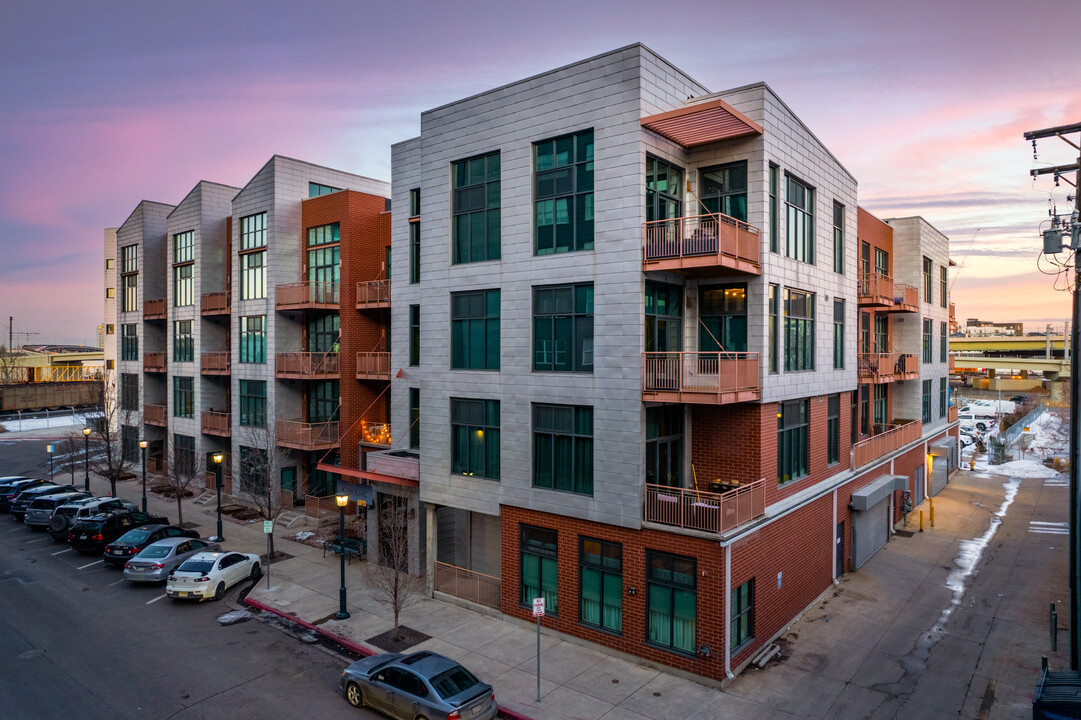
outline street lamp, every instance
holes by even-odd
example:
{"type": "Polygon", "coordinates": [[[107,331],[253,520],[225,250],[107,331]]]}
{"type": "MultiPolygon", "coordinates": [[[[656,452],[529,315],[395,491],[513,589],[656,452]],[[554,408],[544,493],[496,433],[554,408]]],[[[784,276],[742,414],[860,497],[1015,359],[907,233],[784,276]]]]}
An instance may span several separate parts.
{"type": "Polygon", "coordinates": [[[340,595],[340,608],[336,615],[336,619],[345,619],[351,616],[346,610],[345,566],[344,528],[345,516],[345,508],[349,501],[349,495],[337,495],[336,500],[340,513],[340,531],[339,540],[341,553],[340,554],[340,563],[341,583],[339,595],[340,595]]]}
{"type": "Polygon", "coordinates": [[[91,429],[88,427],[84,427],[82,431],[84,435],[84,455],[85,477],[85,491],[90,492],[90,482],[88,466],[88,449],[89,437],[91,433],[91,429]]]}
{"type": "Polygon", "coordinates": [[[224,458],[224,454],[220,452],[213,455],[213,460],[215,464],[216,482],[217,510],[217,536],[215,540],[220,543],[224,540],[223,535],[221,508],[221,496],[223,488],[222,465],[224,458]]]}
{"type": "Polygon", "coordinates": [[[145,514],[147,510],[146,476],[147,474],[147,461],[146,454],[148,445],[147,441],[143,440],[138,443],[141,450],[142,460],[142,510],[145,514]]]}
{"type": "Polygon", "coordinates": [[[48,444],[47,449],[50,459],[50,480],[54,479],[53,463],[53,459],[55,446],[52,444],[48,444]]]}

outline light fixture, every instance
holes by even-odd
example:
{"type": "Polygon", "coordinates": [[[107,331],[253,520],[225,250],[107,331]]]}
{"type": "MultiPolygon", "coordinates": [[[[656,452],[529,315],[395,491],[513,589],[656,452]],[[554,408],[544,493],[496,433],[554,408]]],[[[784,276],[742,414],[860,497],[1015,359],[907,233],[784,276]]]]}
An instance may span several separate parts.
{"type": "Polygon", "coordinates": [[[84,427],[82,431],[84,435],[85,436],[89,436],[92,430],[88,427],[84,427]]]}
{"type": "Polygon", "coordinates": [[[224,456],[222,453],[215,453],[212,457],[213,461],[217,464],[221,464],[223,462],[224,456]]]}
{"type": "Polygon", "coordinates": [[[336,495],[336,505],[343,508],[349,504],[349,499],[348,495],[336,495]]]}
{"type": "Polygon", "coordinates": [[[143,440],[139,442],[139,447],[145,450],[148,446],[148,442],[144,440],[143,440]]]}

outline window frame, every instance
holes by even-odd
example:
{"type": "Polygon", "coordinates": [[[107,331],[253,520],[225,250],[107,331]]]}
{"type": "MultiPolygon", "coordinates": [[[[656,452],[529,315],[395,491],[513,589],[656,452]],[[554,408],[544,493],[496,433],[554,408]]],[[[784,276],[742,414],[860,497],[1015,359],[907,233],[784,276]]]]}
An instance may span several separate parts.
{"type": "Polygon", "coordinates": [[[845,300],[835,298],[833,302],[833,368],[843,370],[845,366],[845,300]]]}
{"type": "Polygon", "coordinates": [[[533,403],[531,407],[531,439],[532,451],[531,488],[591,496],[594,492],[594,410],[592,406],[543,403],[533,403]],[[544,425],[544,414],[548,410],[552,421],[551,427],[544,425]],[[541,474],[546,467],[550,477],[544,478],[541,474]],[[568,413],[570,422],[566,423],[567,418],[556,417],[568,413]],[[569,449],[569,457],[559,458],[560,453],[566,455],[569,449]],[[547,462],[543,462],[544,456],[548,456],[547,462]]]}
{"type": "Polygon", "coordinates": [[[924,318],[922,324],[922,363],[929,364],[933,362],[933,345],[934,321],[929,318],[924,318]]]}
{"type": "Polygon", "coordinates": [[[537,286],[532,287],[532,349],[531,372],[582,373],[594,373],[594,282],[537,286]],[[570,348],[564,351],[570,357],[569,361],[559,362],[559,350],[557,346],[557,333],[561,322],[570,319],[570,348]],[[562,311],[554,308],[561,303],[558,293],[570,292],[569,312],[564,298],[562,311]],[[551,312],[538,313],[538,306],[549,302],[554,307],[551,312]],[[550,332],[542,332],[542,326],[546,323],[550,325],[550,332]],[[551,349],[541,345],[543,335],[543,341],[551,343],[551,349]],[[547,362],[537,362],[541,356],[546,359],[550,356],[551,360],[547,362]]]}
{"type": "Polygon", "coordinates": [[[173,320],[173,360],[176,362],[194,362],[194,351],[193,320],[173,320]]]}
{"type": "Polygon", "coordinates": [[[409,445],[409,449],[419,449],[421,446],[420,423],[420,388],[409,387],[408,392],[409,445]]]}
{"type": "Polygon", "coordinates": [[[922,301],[927,304],[934,305],[933,286],[933,261],[928,256],[922,256],[923,268],[922,266],[924,285],[923,289],[924,295],[922,301]]]}
{"type": "Polygon", "coordinates": [[[266,380],[240,379],[238,388],[239,400],[239,426],[266,428],[267,414],[267,384],[266,380]],[[253,390],[262,392],[252,392],[253,390]]]}
{"type": "Polygon", "coordinates": [[[686,169],[652,154],[646,155],[645,195],[645,210],[647,223],[683,217],[683,180],[686,176],[686,169]],[[672,186],[676,188],[675,193],[671,192],[672,186]],[[662,188],[660,178],[664,177],[662,188]]]}
{"type": "Polygon", "coordinates": [[[779,243],[779,232],[780,228],[778,195],[779,189],[779,166],[773,162],[769,162],[769,171],[768,186],[769,205],[768,207],[770,228],[769,233],[770,252],[778,253],[779,243]]]}
{"type": "Polygon", "coordinates": [[[501,292],[498,288],[450,293],[450,369],[455,370],[481,370],[498,371],[500,367],[500,314],[501,292]],[[475,314],[479,308],[481,314],[475,314]]]}
{"type": "Polygon", "coordinates": [[[931,379],[922,380],[922,410],[921,419],[924,424],[929,424],[932,419],[931,409],[932,405],[931,396],[933,391],[931,379]]]}
{"type": "Polygon", "coordinates": [[[940,298],[940,305],[943,309],[948,307],[948,270],[946,266],[939,265],[940,274],[939,282],[940,298]]]}
{"type": "Polygon", "coordinates": [[[815,293],[784,287],[784,372],[815,371],[815,293]],[[806,315],[795,315],[794,310],[799,310],[798,301],[803,298],[806,315]]]}
{"type": "Polygon", "coordinates": [[[451,436],[450,440],[451,460],[451,474],[495,480],[500,480],[500,401],[496,399],[483,399],[450,397],[450,414],[451,436]],[[478,418],[466,418],[467,411],[479,407],[479,423],[474,421],[478,418]],[[460,447],[458,436],[460,430],[466,442],[460,447]],[[466,457],[461,457],[461,452],[464,448],[466,457]],[[475,453],[480,453],[480,458],[475,457],[475,453]],[[476,437],[480,438],[474,443],[476,437]]]}
{"type": "Polygon", "coordinates": [[[559,585],[558,580],[559,569],[558,564],[558,530],[523,523],[519,523],[519,604],[523,607],[531,607],[534,597],[527,597],[526,572],[526,556],[537,557],[538,588],[537,594],[545,599],[545,614],[559,617],[558,596],[559,585]],[[544,572],[546,565],[554,576],[554,586],[547,588],[546,576],[544,572]],[[527,534],[534,535],[536,539],[527,543],[527,534]],[[544,597],[547,589],[551,597],[544,597]],[[548,565],[543,560],[551,560],[548,565]]]}
{"type": "Polygon", "coordinates": [[[716,213],[744,222],[748,219],[748,210],[749,176],[747,159],[698,168],[700,200],[703,209],[707,209],[712,200],[716,197],[718,209],[716,213]],[[730,185],[726,188],[714,193],[707,191],[707,182],[705,174],[710,172],[723,172],[730,185]],[[742,170],[743,182],[743,189],[729,189],[733,185],[731,170],[742,170]],[[742,198],[742,213],[734,212],[725,212],[733,209],[733,203],[739,204],[739,198],[742,198]]]}
{"type": "Polygon", "coordinates": [[[946,377],[940,377],[939,382],[939,413],[941,418],[947,418],[948,412],[948,398],[947,387],[948,385],[946,377]]]}
{"type": "Polygon", "coordinates": [[[497,150],[451,162],[451,265],[497,260],[501,259],[501,152],[497,150]],[[482,179],[476,179],[472,177],[474,163],[483,162],[482,179]],[[467,203],[466,199],[476,197],[481,200],[481,208],[467,203]],[[483,234],[482,241],[478,244],[473,237],[475,230],[483,234]],[[462,238],[463,230],[468,237],[462,238]]]}
{"type": "Polygon", "coordinates": [[[780,318],[780,303],[781,299],[780,288],[779,284],[771,283],[768,290],[768,373],[773,374],[779,373],[779,331],[781,327],[780,318]]]}
{"type": "Polygon", "coordinates": [[[267,252],[264,248],[245,252],[239,254],[240,261],[239,265],[241,292],[240,300],[248,300],[265,299],[267,295],[267,268],[266,264],[267,252]]]}
{"type": "Polygon", "coordinates": [[[623,545],[619,543],[583,535],[578,535],[579,565],[578,619],[581,624],[608,633],[621,635],[623,627],[622,617],[623,611],[623,545]],[[585,605],[586,572],[596,573],[599,581],[599,622],[593,622],[585,618],[584,603],[585,605]],[[606,592],[608,580],[618,585],[614,593],[614,599],[618,600],[619,616],[618,626],[606,624],[606,598],[610,598],[606,592]],[[598,553],[587,553],[586,546],[593,543],[597,544],[598,553]],[[591,557],[599,558],[594,561],[591,557]]]}
{"type": "Polygon", "coordinates": [[[421,336],[420,333],[420,304],[409,305],[409,366],[416,367],[420,365],[421,336]]]}
{"type": "Polygon", "coordinates": [[[173,376],[173,417],[192,419],[194,418],[194,376],[173,376]]]}
{"type": "Polygon", "coordinates": [[[697,558],[660,551],[647,548],[645,576],[646,594],[645,644],[685,656],[695,656],[697,651],[697,558]],[[692,627],[691,647],[676,645],[676,595],[677,591],[690,594],[694,601],[694,621],[692,627]],[[665,642],[651,637],[654,626],[654,588],[667,590],[668,600],[668,633],[669,641],[665,642]],[[689,578],[689,582],[683,582],[676,579],[676,563],[688,563],[691,571],[680,574],[689,578]],[[667,560],[671,563],[667,578],[656,575],[657,560],[667,560]]]}
{"type": "Polygon", "coordinates": [[[538,256],[593,250],[595,235],[594,185],[595,139],[593,128],[536,141],[532,145],[533,237],[533,255],[538,256]],[[552,218],[550,246],[541,247],[541,214],[552,218]],[[569,173],[570,191],[557,192],[555,183],[563,170],[569,173]],[[560,224],[570,224],[570,244],[561,245],[556,227],[560,224]],[[569,161],[559,165],[560,142],[570,142],[569,161]],[[542,147],[551,145],[552,166],[542,166],[542,147]],[[559,213],[557,201],[564,201],[568,223],[556,223],[559,213]],[[540,185],[550,181],[552,185],[552,192],[543,192],[540,185]],[[551,203],[551,207],[542,210],[542,203],[551,203]],[[580,212],[587,219],[577,220],[580,212]]]}
{"type": "Polygon", "coordinates": [[[816,263],[815,252],[815,188],[809,184],[790,173],[786,172],[785,177],[786,240],[785,255],[792,259],[812,265],[816,263]],[[803,195],[801,202],[795,195],[803,195]]]}
{"type": "Polygon", "coordinates": [[[266,315],[250,315],[239,317],[239,336],[238,359],[239,363],[252,364],[265,364],[267,352],[266,315]]]}
{"type": "Polygon", "coordinates": [[[239,218],[238,226],[239,242],[238,248],[241,253],[248,251],[263,249],[267,248],[267,213],[264,211],[239,218]]]}
{"type": "Polygon", "coordinates": [[[810,439],[809,435],[810,405],[808,398],[777,402],[778,429],[777,446],[778,451],[777,464],[777,482],[779,486],[798,481],[810,475],[810,439]]]}
{"type": "Polygon", "coordinates": [[[730,621],[730,652],[735,655],[754,640],[754,589],[755,579],[751,578],[734,589],[731,596],[730,621]]]}
{"type": "Polygon", "coordinates": [[[845,206],[834,199],[833,206],[833,268],[835,273],[845,275],[845,206]]]}
{"type": "Polygon", "coordinates": [[[138,323],[125,323],[121,325],[121,360],[127,362],[135,362],[139,361],[139,344],[138,323]]]}
{"type": "Polygon", "coordinates": [[[832,394],[827,397],[827,464],[832,465],[840,462],[840,394],[832,394]]]}
{"type": "Polygon", "coordinates": [[[939,361],[942,363],[948,363],[948,323],[945,321],[940,321],[940,356],[939,361]]]}

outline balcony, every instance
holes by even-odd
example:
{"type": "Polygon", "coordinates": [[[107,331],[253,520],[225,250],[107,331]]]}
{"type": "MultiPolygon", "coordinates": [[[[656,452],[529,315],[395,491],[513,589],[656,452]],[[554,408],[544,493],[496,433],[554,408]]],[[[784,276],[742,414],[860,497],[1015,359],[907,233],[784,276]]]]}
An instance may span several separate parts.
{"type": "Polygon", "coordinates": [[[166,320],[167,318],[165,299],[146,300],[144,304],[143,320],[166,320]]]}
{"type": "Polygon", "coordinates": [[[201,295],[201,316],[229,315],[230,310],[230,299],[228,293],[224,292],[210,292],[201,295]]]}
{"type": "Polygon", "coordinates": [[[143,412],[144,416],[144,424],[165,427],[167,426],[166,413],[166,406],[161,404],[144,404],[143,412]]]}
{"type": "Polygon", "coordinates": [[[916,354],[889,352],[887,353],[859,353],[858,358],[858,382],[878,384],[919,378],[919,362],[916,354]]]}
{"type": "Polygon", "coordinates": [[[959,408],[955,405],[951,405],[948,409],[948,422],[955,422],[958,420],[959,408]]]}
{"type": "Polygon", "coordinates": [[[765,480],[757,480],[723,493],[701,492],[696,490],[646,484],[645,509],[644,521],[713,533],[724,533],[765,514],[765,480]]]}
{"type": "Polygon", "coordinates": [[[202,411],[201,425],[202,433],[224,437],[231,437],[231,413],[211,411],[202,411]]]}
{"type": "Polygon", "coordinates": [[[357,310],[372,309],[384,309],[390,307],[390,293],[391,287],[389,278],[384,280],[364,281],[357,283],[356,306],[357,310]]]}
{"type": "Polygon", "coordinates": [[[858,285],[857,301],[860,307],[880,308],[885,312],[918,312],[919,298],[919,293],[916,287],[900,283],[895,283],[891,277],[880,273],[862,273],[858,285]]]}
{"type": "Polygon", "coordinates": [[[391,363],[390,353],[384,352],[358,352],[356,363],[356,379],[391,381],[390,367],[391,363]]]}
{"type": "Polygon", "coordinates": [[[851,464],[853,469],[861,467],[912,442],[919,440],[922,435],[922,421],[899,421],[890,426],[885,431],[858,442],[852,446],[852,460],[851,464]]]}
{"type": "Polygon", "coordinates": [[[649,352],[644,354],[643,400],[648,401],[719,405],[757,400],[760,396],[758,353],[686,352],[649,352]]]}
{"type": "Polygon", "coordinates": [[[742,273],[756,275],[760,274],[759,256],[760,248],[758,229],[742,221],[720,214],[707,215],[646,222],[644,228],[644,271],[681,271],[699,275],[742,273]]]}
{"type": "Polygon", "coordinates": [[[276,289],[276,310],[301,310],[308,309],[339,310],[339,294],[340,286],[335,283],[312,281],[278,285],[276,289]]]}
{"type": "Polygon", "coordinates": [[[276,425],[276,441],[279,446],[309,451],[330,449],[339,446],[339,423],[335,421],[320,423],[312,423],[295,420],[277,420],[276,425]]]}
{"type": "Polygon", "coordinates": [[[165,352],[145,352],[143,359],[143,366],[144,372],[151,373],[165,373],[167,365],[165,352]]]}
{"type": "Polygon", "coordinates": [[[336,379],[340,376],[339,363],[339,354],[335,352],[318,353],[302,352],[286,352],[276,354],[275,365],[275,377],[285,379],[301,379],[306,380],[329,379],[336,379]]]}
{"type": "Polygon", "coordinates": [[[231,354],[227,351],[222,351],[218,352],[209,352],[201,354],[200,363],[200,372],[204,375],[229,375],[231,371],[231,354]]]}
{"type": "Polygon", "coordinates": [[[369,422],[364,419],[360,419],[360,443],[369,446],[373,446],[389,448],[391,445],[391,427],[389,423],[377,422],[369,422]]]}

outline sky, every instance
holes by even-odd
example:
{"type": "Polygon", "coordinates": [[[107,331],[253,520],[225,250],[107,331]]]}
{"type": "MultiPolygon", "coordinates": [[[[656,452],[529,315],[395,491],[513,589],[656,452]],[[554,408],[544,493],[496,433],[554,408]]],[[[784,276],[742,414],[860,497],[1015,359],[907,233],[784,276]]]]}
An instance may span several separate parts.
{"type": "Polygon", "coordinates": [[[94,344],[103,316],[103,228],[119,226],[142,199],[177,204],[200,179],[241,186],[275,153],[389,181],[390,144],[419,135],[419,114],[424,110],[634,42],[642,42],[713,91],[765,80],[858,179],[859,205],[881,218],[921,215],[950,238],[954,268],[951,293],[959,317],[1024,322],[1027,331],[1061,326],[1071,313],[1066,277],[1041,251],[1050,206],[1068,213],[1070,185],[1028,175],[1031,168],[1075,162],[1078,152],[1057,138],[1039,141],[1036,160],[1024,131],[1081,121],[1081,45],[1076,42],[1081,6],[1076,0],[944,0],[792,2],[788,0],[670,2],[555,0],[544,2],[277,2],[54,2],[46,0],[0,6],[0,321],[14,316],[15,343],[61,342],[94,344]]]}

